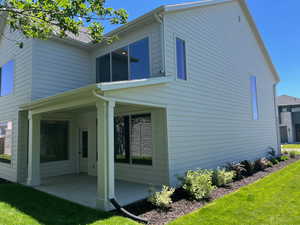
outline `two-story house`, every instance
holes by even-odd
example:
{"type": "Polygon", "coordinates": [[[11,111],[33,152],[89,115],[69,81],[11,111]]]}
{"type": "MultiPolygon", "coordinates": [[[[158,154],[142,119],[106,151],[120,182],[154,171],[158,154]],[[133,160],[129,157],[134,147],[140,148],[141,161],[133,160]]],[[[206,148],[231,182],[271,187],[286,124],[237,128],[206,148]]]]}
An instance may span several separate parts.
{"type": "Polygon", "coordinates": [[[124,205],[147,196],[148,184],[159,185],[163,184],[178,185],[177,175],[183,175],[188,169],[213,168],[223,165],[227,162],[247,159],[252,160],[265,155],[269,146],[278,149],[278,138],[275,93],[275,87],[279,80],[278,76],[251,17],[244,0],[212,0],[162,6],[107,34],[118,35],[119,39],[112,44],[92,44],[84,35],[74,39],[53,38],[47,41],[28,39],[17,33],[11,33],[2,19],[0,33],[4,32],[0,42],[1,90],[0,105],[0,177],[9,180],[29,185],[41,190],[90,206],[105,209],[110,209],[109,199],[116,198],[124,205]],[[24,40],[24,46],[21,50],[11,40],[24,40]]]}

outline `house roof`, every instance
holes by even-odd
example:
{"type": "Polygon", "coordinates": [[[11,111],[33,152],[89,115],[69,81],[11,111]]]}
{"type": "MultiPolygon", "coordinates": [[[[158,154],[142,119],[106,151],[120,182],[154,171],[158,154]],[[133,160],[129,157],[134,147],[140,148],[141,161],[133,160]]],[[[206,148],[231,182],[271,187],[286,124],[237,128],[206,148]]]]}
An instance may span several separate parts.
{"type": "Polygon", "coordinates": [[[300,105],[300,98],[298,98],[291,96],[285,95],[281,95],[283,96],[278,96],[277,99],[277,104],[280,106],[295,105],[300,105]]]}

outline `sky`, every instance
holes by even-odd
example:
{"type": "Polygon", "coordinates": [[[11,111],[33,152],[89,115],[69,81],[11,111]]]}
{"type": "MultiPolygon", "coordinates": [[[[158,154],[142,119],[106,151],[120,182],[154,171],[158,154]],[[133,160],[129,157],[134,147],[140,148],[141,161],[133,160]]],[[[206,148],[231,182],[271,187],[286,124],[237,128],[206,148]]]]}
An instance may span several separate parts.
{"type": "MultiPolygon", "coordinates": [[[[277,88],[277,94],[279,95],[286,94],[300,98],[300,17],[300,0],[247,0],[250,10],[274,64],[281,78],[281,81],[277,88]]],[[[106,0],[107,6],[115,8],[122,8],[126,9],[129,15],[129,21],[136,18],[161,5],[182,3],[187,2],[191,2],[191,0],[106,0]]],[[[116,27],[108,26],[107,31],[115,28],[116,27]]]]}

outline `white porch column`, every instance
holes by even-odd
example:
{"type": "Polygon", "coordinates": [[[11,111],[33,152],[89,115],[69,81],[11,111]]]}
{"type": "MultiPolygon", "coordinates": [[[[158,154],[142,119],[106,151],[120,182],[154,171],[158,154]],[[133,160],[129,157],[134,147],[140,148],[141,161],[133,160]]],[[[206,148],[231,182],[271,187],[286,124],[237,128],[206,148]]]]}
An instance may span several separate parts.
{"type": "Polygon", "coordinates": [[[27,184],[31,186],[36,186],[40,185],[40,119],[41,121],[40,116],[39,114],[33,115],[30,111],[28,116],[29,122],[29,130],[28,151],[28,177],[27,184]]]}
{"type": "Polygon", "coordinates": [[[96,203],[98,208],[102,210],[109,210],[111,205],[110,204],[109,199],[115,197],[115,188],[114,165],[114,110],[115,102],[111,101],[107,102],[106,101],[98,100],[96,104],[97,110],[97,144],[98,159],[97,166],[97,199],[96,203]]]}

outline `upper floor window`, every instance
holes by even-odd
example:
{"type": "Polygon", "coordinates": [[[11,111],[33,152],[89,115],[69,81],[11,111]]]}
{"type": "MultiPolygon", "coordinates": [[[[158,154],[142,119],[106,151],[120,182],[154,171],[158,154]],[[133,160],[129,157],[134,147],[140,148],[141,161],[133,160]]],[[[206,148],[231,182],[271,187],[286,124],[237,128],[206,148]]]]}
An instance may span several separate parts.
{"type": "Polygon", "coordinates": [[[252,76],[250,77],[251,89],[251,96],[252,106],[252,110],[253,120],[258,120],[259,118],[258,106],[257,95],[257,85],[256,76],[252,76]]]}
{"type": "Polygon", "coordinates": [[[96,82],[106,82],[117,81],[138,79],[149,78],[150,76],[149,38],[146,38],[139,41],[133,43],[129,45],[115,50],[103,56],[97,58],[96,63],[96,82]]]}
{"type": "Polygon", "coordinates": [[[0,68],[0,96],[5,96],[10,94],[13,92],[14,80],[14,61],[12,60],[8,62],[1,67],[0,68]]]}
{"type": "Polygon", "coordinates": [[[188,79],[187,78],[186,65],[186,48],[185,41],[179,38],[176,38],[176,50],[177,68],[177,78],[184,80],[188,79]]]}

